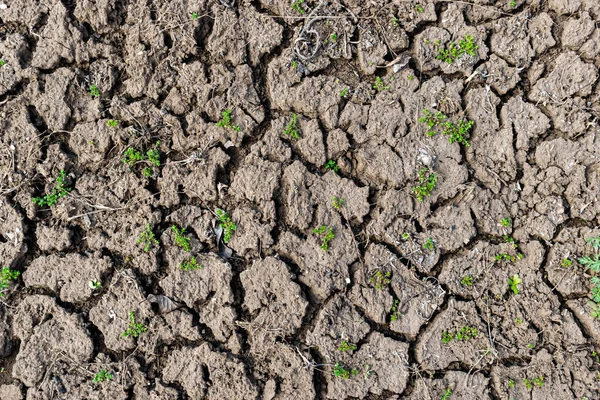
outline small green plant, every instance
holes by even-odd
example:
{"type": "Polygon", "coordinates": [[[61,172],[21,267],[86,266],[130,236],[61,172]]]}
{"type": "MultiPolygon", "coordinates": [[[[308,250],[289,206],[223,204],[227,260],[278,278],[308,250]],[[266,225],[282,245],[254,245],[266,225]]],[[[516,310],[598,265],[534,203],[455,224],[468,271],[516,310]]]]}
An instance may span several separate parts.
{"type": "Polygon", "coordinates": [[[143,244],[145,253],[146,252],[148,252],[153,245],[157,245],[160,243],[159,242],[156,238],[154,233],[152,232],[150,224],[146,224],[145,228],[137,242],[143,244]]]}
{"type": "Polygon", "coordinates": [[[515,381],[513,379],[509,379],[508,384],[508,385],[510,388],[514,388],[515,384],[515,381]]]}
{"type": "Polygon", "coordinates": [[[0,271],[0,297],[1,297],[5,296],[3,292],[7,290],[9,286],[10,281],[12,281],[17,280],[20,275],[20,271],[13,270],[7,267],[6,267],[1,270],[0,271]]]}
{"type": "Polygon", "coordinates": [[[369,280],[372,284],[374,284],[376,289],[379,290],[386,288],[391,282],[390,277],[391,279],[391,273],[390,271],[382,272],[381,270],[377,270],[374,274],[369,280]]]}
{"type": "Polygon", "coordinates": [[[202,265],[198,264],[196,259],[193,255],[189,261],[183,261],[179,266],[179,268],[185,271],[203,269],[202,265]]]}
{"type": "Polygon", "coordinates": [[[469,287],[473,285],[473,279],[471,276],[467,275],[461,280],[461,284],[465,286],[469,286],[469,287]]]}
{"type": "Polygon", "coordinates": [[[295,139],[299,139],[300,137],[300,131],[298,126],[297,115],[298,114],[292,114],[292,118],[288,124],[287,125],[284,131],[284,135],[287,135],[295,139]]]}
{"type": "Polygon", "coordinates": [[[596,253],[593,257],[589,257],[587,256],[579,258],[578,261],[581,265],[585,266],[585,270],[589,269],[597,273],[600,272],[600,255],[596,253]]]}
{"type": "Polygon", "coordinates": [[[408,75],[407,78],[410,82],[411,81],[414,79],[414,76],[412,75],[408,75]]]}
{"type": "Polygon", "coordinates": [[[238,132],[242,129],[240,127],[232,123],[231,114],[231,109],[227,109],[221,113],[222,117],[222,119],[221,120],[217,122],[217,126],[220,127],[231,129],[238,132]]]}
{"type": "Polygon", "coordinates": [[[397,17],[393,17],[390,21],[391,25],[395,26],[399,26],[399,19],[397,17]]]}
{"type": "Polygon", "coordinates": [[[415,6],[415,10],[420,13],[421,13],[425,10],[423,8],[420,4],[416,4],[415,6]]]}
{"type": "Polygon", "coordinates": [[[445,393],[442,395],[441,400],[449,400],[451,396],[452,392],[450,388],[447,388],[445,393]]]}
{"type": "Polygon", "coordinates": [[[436,174],[426,167],[419,170],[419,185],[411,189],[419,202],[423,202],[424,198],[431,195],[431,193],[435,187],[438,179],[436,174]]]}
{"type": "Polygon", "coordinates": [[[440,111],[435,114],[425,108],[423,111],[423,117],[419,118],[419,122],[427,124],[429,130],[427,133],[428,136],[434,136],[437,132],[433,129],[444,122],[447,117],[440,111]]]}
{"type": "Polygon", "coordinates": [[[186,228],[179,228],[175,225],[172,225],[171,228],[174,234],[174,236],[175,244],[180,247],[184,249],[184,251],[189,252],[190,250],[190,238],[185,236],[184,237],[186,228]]]}
{"type": "Polygon", "coordinates": [[[431,251],[434,251],[435,247],[435,243],[434,242],[431,238],[427,238],[422,247],[423,247],[423,249],[431,251]]]}
{"type": "Polygon", "coordinates": [[[132,147],[128,148],[127,148],[123,154],[123,160],[122,158],[123,163],[124,163],[130,166],[134,164],[139,161],[143,161],[144,157],[139,151],[132,147]]]}
{"type": "Polygon", "coordinates": [[[399,310],[399,300],[396,299],[395,298],[392,306],[390,315],[390,319],[392,322],[400,318],[402,314],[401,313],[399,310]]]}
{"type": "Polygon", "coordinates": [[[293,69],[297,69],[297,62],[293,60],[292,62],[291,60],[291,65],[293,69]]]}
{"type": "Polygon", "coordinates": [[[105,124],[109,127],[117,127],[119,122],[118,120],[110,119],[105,124]]]}
{"type": "Polygon", "coordinates": [[[455,124],[452,122],[446,121],[447,117],[443,113],[439,111],[435,114],[428,110],[424,109],[423,111],[424,117],[419,118],[419,122],[427,124],[428,128],[427,135],[432,136],[436,135],[440,129],[442,134],[449,136],[449,142],[462,144],[468,147],[470,143],[467,138],[473,125],[473,121],[461,120],[455,124]]]}
{"type": "Polygon", "coordinates": [[[160,141],[158,141],[154,144],[154,148],[147,151],[146,154],[147,159],[154,165],[158,167],[159,165],[160,167],[160,155],[158,149],[160,145],[160,141]]]}
{"type": "Polygon", "coordinates": [[[228,243],[233,233],[233,232],[237,230],[237,225],[232,221],[230,216],[223,210],[217,208],[216,212],[219,222],[220,226],[224,229],[223,243],[228,243]]]}
{"type": "Polygon", "coordinates": [[[339,97],[345,98],[347,95],[349,91],[349,89],[347,88],[345,88],[341,90],[339,95],[341,96],[339,97]]]}
{"type": "Polygon", "coordinates": [[[135,316],[133,311],[129,311],[129,325],[128,329],[120,336],[125,337],[131,336],[135,338],[136,338],[142,333],[146,331],[147,331],[147,327],[146,327],[141,323],[136,323],[136,321],[135,316]]]}
{"type": "Polygon", "coordinates": [[[596,250],[594,251],[599,251],[600,249],[600,236],[596,237],[586,238],[586,242],[591,245],[596,250]]]}
{"type": "Polygon", "coordinates": [[[359,371],[355,369],[346,369],[338,362],[337,361],[334,367],[334,371],[333,371],[335,376],[344,379],[348,379],[353,376],[358,375],[359,371]]]}
{"type": "Polygon", "coordinates": [[[332,160],[328,160],[324,165],[325,169],[332,170],[337,173],[339,170],[340,169],[336,161],[332,160]]]}
{"type": "Polygon", "coordinates": [[[515,8],[516,6],[516,0],[511,0],[510,2],[510,6],[511,8],[515,8]]]}
{"type": "Polygon", "coordinates": [[[389,90],[389,85],[385,85],[380,76],[376,77],[375,83],[372,87],[378,91],[389,90]]]}
{"type": "Polygon", "coordinates": [[[443,331],[442,334],[442,340],[441,338],[442,343],[446,344],[450,342],[454,339],[454,332],[448,331],[443,331]]]}
{"type": "Polygon", "coordinates": [[[342,352],[349,351],[353,351],[357,349],[357,347],[356,345],[343,340],[341,344],[338,348],[339,351],[342,352]]]}
{"type": "Polygon", "coordinates": [[[518,325],[522,324],[523,320],[520,318],[516,318],[515,320],[516,324],[520,324],[518,325]]]}
{"type": "Polygon", "coordinates": [[[443,331],[442,334],[442,340],[441,338],[442,343],[446,344],[454,340],[467,341],[477,337],[479,333],[477,328],[466,325],[466,326],[462,327],[459,331],[443,331]]]}
{"type": "Polygon", "coordinates": [[[519,289],[517,285],[521,284],[522,280],[519,278],[518,274],[514,274],[514,275],[510,277],[509,276],[508,283],[510,290],[512,290],[515,295],[519,294],[519,289]]]}
{"type": "Polygon", "coordinates": [[[305,12],[305,10],[303,8],[304,0],[295,0],[290,7],[299,13],[300,14],[304,14],[305,12]]]}
{"type": "Polygon", "coordinates": [[[90,280],[88,283],[88,285],[91,289],[96,290],[100,290],[102,286],[100,281],[96,280],[90,280]]]}
{"type": "Polygon", "coordinates": [[[320,248],[326,251],[329,249],[329,242],[336,237],[333,231],[333,228],[323,225],[318,228],[315,228],[313,231],[314,234],[321,235],[325,234],[324,235],[320,248]]]}
{"type": "Polygon", "coordinates": [[[401,238],[406,241],[410,239],[410,234],[406,232],[405,232],[401,234],[401,238]]]}
{"type": "Polygon", "coordinates": [[[57,203],[59,199],[66,196],[72,189],[65,186],[65,181],[66,175],[64,171],[65,170],[61,170],[56,180],[56,184],[52,192],[42,197],[36,197],[32,198],[33,203],[39,206],[46,206],[50,207],[57,203]]]}
{"type": "Polygon", "coordinates": [[[596,351],[592,351],[591,355],[594,359],[596,363],[600,363],[600,356],[596,351]]]}
{"type": "Polygon", "coordinates": [[[460,331],[456,333],[456,339],[459,340],[469,340],[478,336],[478,332],[477,328],[469,326],[464,326],[460,331]]]}
{"type": "Polygon", "coordinates": [[[6,65],[8,63],[4,60],[0,60],[0,67],[2,67],[6,65]]]}
{"type": "Polygon", "coordinates": [[[497,261],[515,262],[518,259],[522,259],[524,254],[520,253],[516,254],[518,255],[511,255],[507,253],[501,253],[497,255],[493,258],[497,261]]]}
{"type": "Polygon", "coordinates": [[[330,36],[331,42],[335,43],[336,42],[337,42],[338,37],[337,33],[332,33],[330,36]]]}
{"type": "Polygon", "coordinates": [[[332,204],[335,209],[338,210],[342,207],[344,200],[341,198],[337,197],[333,197],[332,200],[332,204]]]}
{"type": "Polygon", "coordinates": [[[561,266],[567,268],[571,266],[572,266],[572,261],[568,258],[564,257],[561,262],[561,266]]]}
{"type": "Polygon", "coordinates": [[[543,387],[544,382],[544,378],[543,376],[539,376],[539,377],[533,379],[529,379],[525,378],[524,381],[524,383],[527,389],[531,389],[533,386],[533,384],[535,384],[541,388],[542,387],[543,387]]]}
{"type": "Polygon", "coordinates": [[[470,142],[466,138],[473,126],[473,121],[464,121],[460,120],[455,124],[451,122],[446,122],[444,131],[442,133],[449,136],[449,142],[462,144],[468,147],[470,146],[470,142]]]}
{"type": "Polygon", "coordinates": [[[193,20],[197,20],[199,18],[199,14],[197,12],[193,12],[191,13],[191,17],[193,20]]]}
{"type": "Polygon", "coordinates": [[[474,36],[467,35],[462,39],[460,40],[458,45],[453,42],[449,45],[447,49],[440,49],[436,58],[445,62],[451,64],[455,61],[461,57],[466,54],[473,56],[476,56],[476,51],[478,47],[474,42],[474,36]]]}
{"type": "Polygon", "coordinates": [[[113,374],[109,372],[104,369],[102,369],[99,373],[95,374],[93,380],[94,383],[100,383],[104,381],[112,380],[113,378],[113,374]]]}
{"type": "Polygon", "coordinates": [[[91,84],[89,90],[90,96],[93,98],[97,98],[100,96],[100,92],[96,84],[91,84]]]}
{"type": "Polygon", "coordinates": [[[512,221],[510,217],[506,218],[501,219],[500,223],[502,227],[511,227],[512,223],[512,221]]]}

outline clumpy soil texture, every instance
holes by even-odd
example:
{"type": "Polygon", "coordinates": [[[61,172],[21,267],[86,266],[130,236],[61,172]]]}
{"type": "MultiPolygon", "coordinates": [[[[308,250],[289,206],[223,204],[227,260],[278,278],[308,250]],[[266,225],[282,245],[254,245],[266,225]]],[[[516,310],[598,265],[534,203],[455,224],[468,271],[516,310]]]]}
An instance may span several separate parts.
{"type": "Polygon", "coordinates": [[[600,278],[600,159],[600,3],[596,0],[413,0],[340,1],[286,0],[2,0],[0,6],[0,284],[0,399],[406,399],[411,400],[600,399],[600,278]]]}

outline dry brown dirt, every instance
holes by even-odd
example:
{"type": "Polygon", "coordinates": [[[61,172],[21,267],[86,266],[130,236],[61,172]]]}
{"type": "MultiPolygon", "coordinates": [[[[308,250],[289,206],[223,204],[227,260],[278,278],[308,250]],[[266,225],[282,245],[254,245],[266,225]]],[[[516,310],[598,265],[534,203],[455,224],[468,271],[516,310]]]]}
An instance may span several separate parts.
{"type": "Polygon", "coordinates": [[[600,83],[600,2],[596,0],[338,0],[0,0],[0,266],[20,273],[0,294],[0,399],[374,399],[443,400],[600,399],[600,308],[591,299],[594,273],[577,260],[596,251],[585,239],[600,236],[600,83]],[[424,111],[441,112],[449,122],[472,121],[467,147],[440,133],[428,137],[424,111]],[[413,192],[423,168],[438,177],[434,188],[421,202],[413,192]],[[448,63],[437,55],[470,36],[474,46],[448,63]],[[225,210],[237,227],[228,241],[215,212],[225,210]],[[65,194],[50,206],[32,200],[52,192],[65,194]],[[188,249],[178,245],[172,226],[184,228],[188,249]],[[139,240],[146,228],[156,236],[146,247],[139,240]],[[55,188],[63,170],[66,191],[55,188]],[[193,258],[201,268],[182,270],[193,258]],[[140,159],[125,163],[133,148],[140,159]],[[508,282],[517,275],[520,281],[512,291],[508,282]],[[322,248],[329,227],[334,237],[322,248]],[[99,382],[101,370],[113,376],[99,382]]]}

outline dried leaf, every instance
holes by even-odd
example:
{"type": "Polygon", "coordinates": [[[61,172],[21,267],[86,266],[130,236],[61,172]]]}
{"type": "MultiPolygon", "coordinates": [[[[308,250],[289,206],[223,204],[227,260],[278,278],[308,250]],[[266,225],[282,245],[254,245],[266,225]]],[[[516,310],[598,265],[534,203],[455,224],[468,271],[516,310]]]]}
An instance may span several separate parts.
{"type": "Polygon", "coordinates": [[[233,253],[233,250],[226,245],[225,245],[221,239],[223,234],[223,228],[218,224],[213,225],[213,230],[216,236],[216,239],[218,250],[219,255],[225,259],[227,259],[231,257],[233,253]]]}
{"type": "Polygon", "coordinates": [[[167,297],[162,295],[155,295],[151,294],[146,298],[152,303],[158,303],[160,314],[168,313],[182,307],[182,304],[174,301],[167,297]]]}

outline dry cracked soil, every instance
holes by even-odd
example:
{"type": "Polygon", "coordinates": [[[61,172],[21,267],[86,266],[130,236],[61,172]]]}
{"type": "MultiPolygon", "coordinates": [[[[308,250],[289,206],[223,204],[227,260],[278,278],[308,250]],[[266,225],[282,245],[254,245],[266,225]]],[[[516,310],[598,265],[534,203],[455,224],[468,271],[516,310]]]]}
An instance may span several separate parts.
{"type": "Polygon", "coordinates": [[[370,399],[445,400],[600,399],[600,214],[600,2],[592,0],[0,0],[0,400],[41,399],[370,399]]]}

